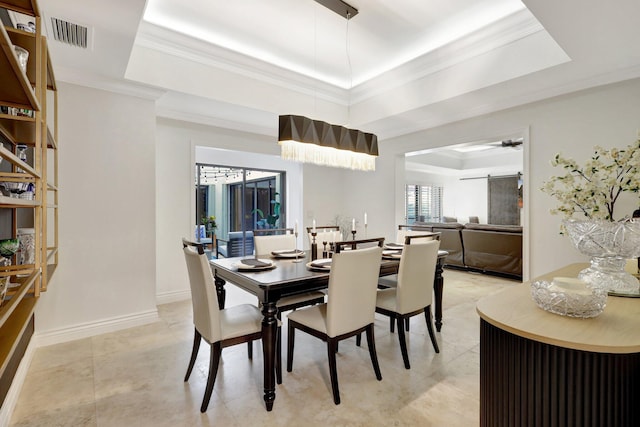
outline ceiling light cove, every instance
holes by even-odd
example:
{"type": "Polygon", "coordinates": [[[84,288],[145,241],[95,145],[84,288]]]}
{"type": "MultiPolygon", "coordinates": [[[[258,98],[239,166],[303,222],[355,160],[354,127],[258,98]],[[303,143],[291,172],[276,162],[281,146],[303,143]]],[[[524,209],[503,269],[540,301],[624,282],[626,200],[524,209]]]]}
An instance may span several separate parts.
{"type": "MultiPolygon", "coordinates": [[[[339,14],[322,6],[330,0],[276,0],[265,2],[206,0],[192,0],[188,2],[176,2],[172,0],[147,0],[144,21],[168,29],[344,89],[350,89],[501,20],[526,8],[520,0],[448,0],[445,5],[431,7],[421,2],[390,0],[369,0],[358,4],[358,13],[347,21],[339,14]]],[[[338,8],[343,1],[331,0],[338,8]]]]}

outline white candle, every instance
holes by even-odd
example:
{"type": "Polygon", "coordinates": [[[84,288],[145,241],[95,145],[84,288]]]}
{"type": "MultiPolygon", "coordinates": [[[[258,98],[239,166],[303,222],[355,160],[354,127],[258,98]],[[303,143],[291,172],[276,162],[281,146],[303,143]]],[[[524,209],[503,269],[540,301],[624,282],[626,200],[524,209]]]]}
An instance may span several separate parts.
{"type": "Polygon", "coordinates": [[[353,218],[352,221],[352,231],[355,231],[356,229],[355,222],[355,218],[353,218]]]}
{"type": "Polygon", "coordinates": [[[316,221],[317,220],[313,219],[312,224],[312,229],[313,233],[316,233],[317,232],[316,227],[316,221]]]}
{"type": "Polygon", "coordinates": [[[364,216],[364,224],[366,227],[368,223],[367,220],[367,214],[365,211],[364,216]]]}

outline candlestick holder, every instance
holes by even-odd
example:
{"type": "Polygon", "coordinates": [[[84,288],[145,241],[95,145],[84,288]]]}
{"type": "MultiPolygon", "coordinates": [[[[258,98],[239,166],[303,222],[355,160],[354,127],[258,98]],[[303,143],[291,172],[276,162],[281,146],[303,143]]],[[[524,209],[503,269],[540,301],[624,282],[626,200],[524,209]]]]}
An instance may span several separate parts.
{"type": "Polygon", "coordinates": [[[292,261],[295,263],[303,262],[304,260],[304,258],[300,259],[299,257],[299,253],[297,247],[297,241],[298,235],[297,226],[296,229],[294,232],[295,238],[296,236],[295,254],[295,259],[292,261]]]}
{"type": "Polygon", "coordinates": [[[354,242],[356,239],[356,230],[352,230],[351,232],[353,237],[354,242]]]}
{"type": "Polygon", "coordinates": [[[365,222],[364,227],[364,237],[366,240],[367,236],[367,225],[365,222]]]}
{"type": "Polygon", "coordinates": [[[328,259],[327,245],[327,241],[323,241],[323,247],[322,258],[326,259],[327,257],[328,259]]]}
{"type": "Polygon", "coordinates": [[[311,254],[311,258],[312,260],[316,260],[317,258],[317,245],[316,240],[317,232],[312,232],[311,235],[312,235],[311,254]]]}

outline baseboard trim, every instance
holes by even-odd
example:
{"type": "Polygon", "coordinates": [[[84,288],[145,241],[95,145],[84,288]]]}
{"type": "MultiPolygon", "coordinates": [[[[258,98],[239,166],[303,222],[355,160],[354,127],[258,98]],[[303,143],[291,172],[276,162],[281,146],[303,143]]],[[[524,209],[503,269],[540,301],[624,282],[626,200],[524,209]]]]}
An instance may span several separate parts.
{"type": "Polygon", "coordinates": [[[161,305],[180,301],[189,300],[191,297],[191,293],[189,289],[186,290],[166,292],[156,295],[156,304],[161,305]]]}
{"type": "Polygon", "coordinates": [[[13,412],[17,403],[23,385],[36,347],[34,341],[34,337],[32,337],[19,364],[12,382],[1,408],[0,409],[0,427],[5,427],[9,426],[13,412]]]}
{"type": "Polygon", "coordinates": [[[155,322],[159,320],[157,309],[146,311],[130,315],[112,318],[100,321],[76,325],[72,327],[35,333],[32,339],[38,347],[46,346],[75,340],[129,328],[143,325],[155,322]]]}

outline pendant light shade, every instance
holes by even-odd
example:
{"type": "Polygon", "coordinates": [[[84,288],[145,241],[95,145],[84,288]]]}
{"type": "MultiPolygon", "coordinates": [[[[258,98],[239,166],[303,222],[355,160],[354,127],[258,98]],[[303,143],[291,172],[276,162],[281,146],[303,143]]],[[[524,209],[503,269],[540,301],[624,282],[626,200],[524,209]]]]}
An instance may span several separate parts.
{"type": "Polygon", "coordinates": [[[359,170],[375,171],[375,157],[378,156],[377,135],[339,126],[301,116],[291,115],[280,115],[279,120],[279,127],[278,142],[281,146],[281,157],[285,159],[328,166],[341,167],[359,170]]]}

